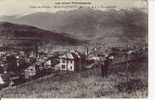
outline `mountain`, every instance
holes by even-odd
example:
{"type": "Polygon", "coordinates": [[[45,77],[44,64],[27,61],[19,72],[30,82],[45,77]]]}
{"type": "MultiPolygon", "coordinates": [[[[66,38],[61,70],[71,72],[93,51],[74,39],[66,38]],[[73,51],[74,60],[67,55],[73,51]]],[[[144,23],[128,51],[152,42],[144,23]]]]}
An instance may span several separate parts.
{"type": "Polygon", "coordinates": [[[70,35],[80,39],[93,40],[98,40],[98,38],[111,37],[117,37],[121,39],[119,40],[123,40],[122,37],[124,37],[130,40],[132,39],[136,39],[137,37],[144,38],[147,36],[147,13],[139,9],[134,8],[130,9],[122,9],[118,10],[112,9],[103,11],[99,10],[88,9],[84,8],[74,10],[70,11],[59,11],[55,13],[53,13],[39,12],[19,17],[11,16],[3,16],[3,18],[1,19],[8,21],[16,23],[30,25],[55,32],[62,33],[69,33],[70,35]]]}
{"type": "Polygon", "coordinates": [[[16,43],[20,43],[24,45],[29,44],[31,45],[32,44],[37,41],[41,43],[48,43],[55,45],[55,44],[58,45],[80,45],[86,42],[70,37],[72,36],[66,35],[68,33],[61,34],[54,32],[49,31],[41,29],[40,29],[36,27],[25,25],[19,24],[15,24],[7,22],[0,22],[0,31],[1,43],[6,43],[6,41],[14,42],[16,45],[16,43]]]}

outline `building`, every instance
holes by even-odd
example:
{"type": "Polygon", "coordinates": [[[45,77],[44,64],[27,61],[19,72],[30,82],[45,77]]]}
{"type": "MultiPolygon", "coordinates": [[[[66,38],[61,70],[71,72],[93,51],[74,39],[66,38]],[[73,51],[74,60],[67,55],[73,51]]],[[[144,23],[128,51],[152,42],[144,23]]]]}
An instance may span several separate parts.
{"type": "Polygon", "coordinates": [[[0,47],[0,57],[6,54],[6,48],[2,47],[0,47]]]}
{"type": "Polygon", "coordinates": [[[55,68],[56,70],[69,71],[79,71],[80,69],[80,64],[81,66],[80,59],[81,59],[80,54],[76,51],[69,51],[71,52],[67,52],[62,55],[61,55],[58,57],[59,61],[59,62],[56,66],[55,64],[55,68]]]}
{"type": "Polygon", "coordinates": [[[31,65],[27,67],[24,71],[25,80],[26,79],[28,79],[36,75],[37,74],[36,69],[34,65],[31,65]]]}

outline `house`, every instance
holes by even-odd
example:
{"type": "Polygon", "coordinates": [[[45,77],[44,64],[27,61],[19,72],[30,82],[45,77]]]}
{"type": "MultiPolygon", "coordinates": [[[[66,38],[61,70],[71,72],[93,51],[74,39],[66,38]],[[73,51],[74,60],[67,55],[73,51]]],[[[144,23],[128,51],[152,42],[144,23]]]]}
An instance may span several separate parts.
{"type": "Polygon", "coordinates": [[[55,70],[70,71],[79,71],[80,69],[80,64],[81,66],[80,62],[80,58],[81,60],[79,53],[76,51],[69,51],[71,52],[67,52],[62,55],[61,55],[58,57],[59,61],[60,62],[56,65],[55,66],[55,70]]]}
{"type": "Polygon", "coordinates": [[[36,75],[36,69],[34,65],[31,65],[27,67],[24,71],[25,80],[26,79],[28,79],[36,75]]]}

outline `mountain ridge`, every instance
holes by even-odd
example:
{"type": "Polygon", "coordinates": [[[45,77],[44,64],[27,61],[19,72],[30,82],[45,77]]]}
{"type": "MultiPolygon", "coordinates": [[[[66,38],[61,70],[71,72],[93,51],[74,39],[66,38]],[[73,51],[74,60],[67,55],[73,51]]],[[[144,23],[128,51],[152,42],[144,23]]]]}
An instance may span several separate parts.
{"type": "Polygon", "coordinates": [[[62,45],[77,45],[85,43],[84,41],[73,38],[71,36],[67,35],[60,34],[58,33],[45,30],[37,28],[37,27],[25,25],[23,24],[16,24],[8,22],[0,22],[0,35],[2,39],[3,37],[3,40],[8,39],[12,40],[13,39],[17,39],[17,41],[20,41],[21,37],[24,41],[24,38],[30,40],[29,42],[33,41],[37,40],[36,41],[40,40],[45,41],[47,41],[53,44],[62,45]]]}

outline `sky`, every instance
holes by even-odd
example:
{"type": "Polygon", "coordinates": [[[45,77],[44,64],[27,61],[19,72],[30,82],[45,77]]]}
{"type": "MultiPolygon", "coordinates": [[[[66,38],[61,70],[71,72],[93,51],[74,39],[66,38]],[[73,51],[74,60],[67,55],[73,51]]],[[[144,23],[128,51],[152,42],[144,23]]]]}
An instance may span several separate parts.
{"type": "MultiPolygon", "coordinates": [[[[147,7],[147,3],[146,0],[0,0],[0,16],[5,16],[24,15],[33,13],[38,12],[55,12],[61,10],[66,11],[68,10],[72,10],[72,8],[66,8],[68,9],[62,8],[55,8],[52,6],[57,6],[59,5],[54,4],[57,2],[75,2],[91,2],[92,5],[100,6],[104,7],[99,9],[104,10],[105,10],[109,8],[114,7],[116,9],[120,9],[139,8],[145,8],[147,7]],[[38,8],[38,6],[42,6],[41,8],[38,8]],[[43,6],[48,6],[48,8],[44,7],[43,6]]],[[[66,4],[61,4],[60,6],[69,6],[66,4]]]]}

